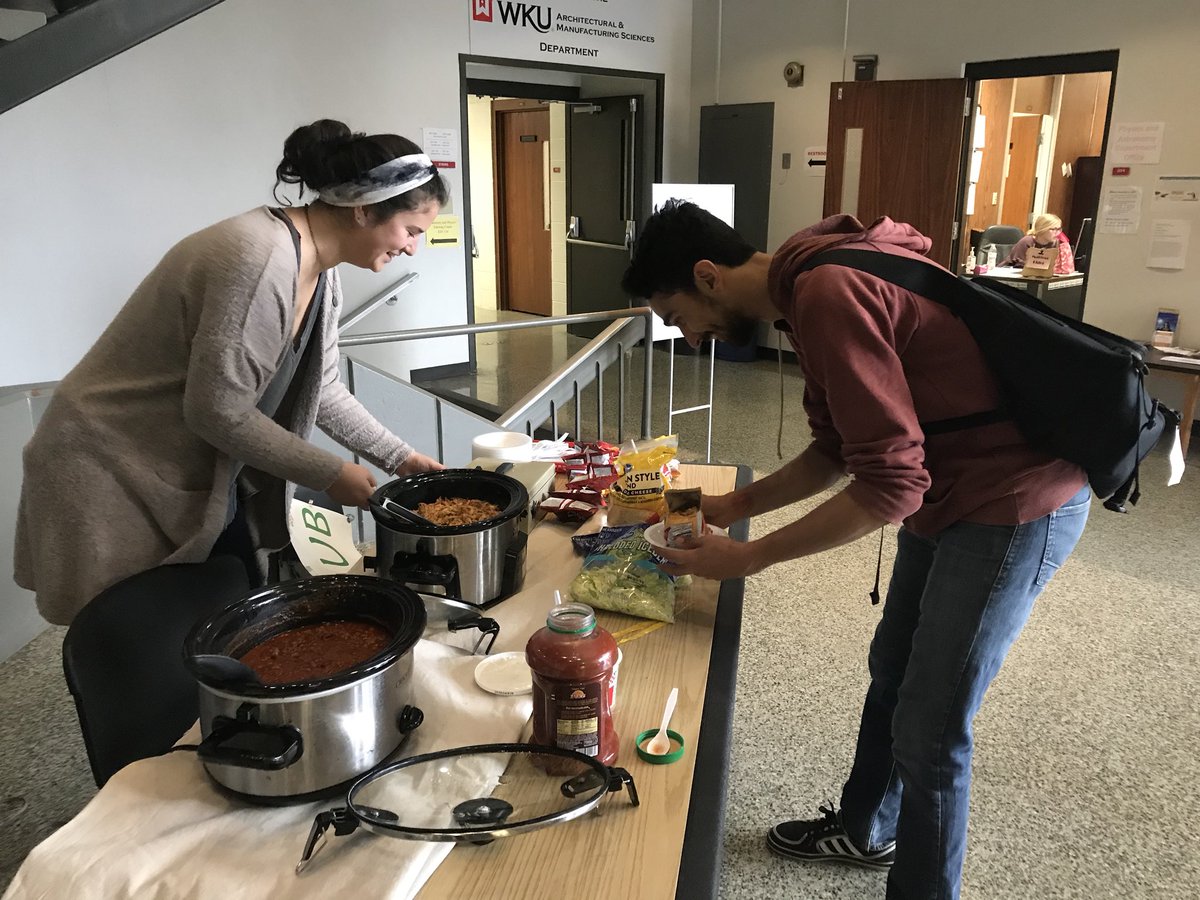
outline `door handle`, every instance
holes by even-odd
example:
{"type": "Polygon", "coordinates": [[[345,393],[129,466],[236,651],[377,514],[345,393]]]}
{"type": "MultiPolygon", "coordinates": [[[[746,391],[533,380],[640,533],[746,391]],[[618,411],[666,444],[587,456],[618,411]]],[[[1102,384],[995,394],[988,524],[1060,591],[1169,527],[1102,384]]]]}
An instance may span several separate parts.
{"type": "Polygon", "coordinates": [[[568,218],[568,229],[566,235],[566,242],[570,244],[617,250],[624,252],[628,252],[631,246],[631,227],[633,223],[629,221],[626,222],[625,242],[621,244],[593,241],[580,238],[579,218],[575,215],[568,218]]]}
{"type": "Polygon", "coordinates": [[[598,242],[568,237],[566,241],[568,244],[593,247],[616,250],[623,252],[628,252],[628,247],[624,244],[616,244],[604,242],[598,242]]]}
{"type": "Polygon", "coordinates": [[[551,228],[551,208],[550,141],[543,141],[542,145],[543,167],[543,208],[544,230],[549,232],[551,228]]]}

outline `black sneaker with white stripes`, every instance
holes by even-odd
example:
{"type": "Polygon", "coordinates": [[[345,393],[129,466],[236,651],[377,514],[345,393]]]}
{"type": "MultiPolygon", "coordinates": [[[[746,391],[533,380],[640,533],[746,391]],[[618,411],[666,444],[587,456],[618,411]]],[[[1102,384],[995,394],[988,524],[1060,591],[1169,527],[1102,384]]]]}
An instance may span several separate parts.
{"type": "Polygon", "coordinates": [[[863,850],[855,844],[841,825],[838,813],[831,805],[818,807],[823,816],[818,819],[783,822],[772,827],[767,835],[768,848],[774,853],[792,858],[813,861],[841,861],[870,868],[886,870],[893,865],[895,857],[895,841],[874,850],[863,850]]]}

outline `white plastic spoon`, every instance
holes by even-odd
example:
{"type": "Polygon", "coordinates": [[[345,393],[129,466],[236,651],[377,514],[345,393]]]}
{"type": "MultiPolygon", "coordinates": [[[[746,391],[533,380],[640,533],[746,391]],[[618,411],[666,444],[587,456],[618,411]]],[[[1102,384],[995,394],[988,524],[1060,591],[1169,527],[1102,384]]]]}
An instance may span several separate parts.
{"type": "Polygon", "coordinates": [[[662,720],[659,730],[645,745],[646,752],[655,755],[665,755],[671,750],[671,741],[666,732],[670,719],[674,711],[678,697],[678,687],[671,690],[666,703],[662,720]]]}

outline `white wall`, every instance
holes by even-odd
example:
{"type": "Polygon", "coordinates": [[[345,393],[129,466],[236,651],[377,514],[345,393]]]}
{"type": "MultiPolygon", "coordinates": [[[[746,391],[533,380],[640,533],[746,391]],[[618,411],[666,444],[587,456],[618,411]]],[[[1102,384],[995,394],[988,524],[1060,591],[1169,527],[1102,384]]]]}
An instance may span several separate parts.
{"type": "Polygon", "coordinates": [[[471,208],[471,227],[478,255],[472,262],[474,301],[475,309],[498,309],[498,297],[494,192],[493,149],[491,97],[468,96],[468,133],[470,164],[471,208]]]}
{"type": "MultiPolygon", "coordinates": [[[[722,103],[775,102],[774,161],[769,240],[772,247],[821,216],[824,178],[807,177],[798,165],[783,173],[779,156],[786,151],[802,162],[805,147],[826,144],[829,83],[853,77],[853,55],[878,54],[878,79],[959,78],[966,62],[1118,49],[1113,122],[1165,121],[1168,127],[1161,165],[1134,166],[1130,178],[1106,178],[1103,186],[1140,186],[1148,198],[1158,175],[1200,174],[1200,118],[1195,112],[1200,96],[1200,17],[1194,0],[1158,0],[1137,5],[1115,0],[1053,6],[1057,27],[1023,27],[1022,22],[1045,21],[1046,4],[1032,0],[1010,0],[1001,7],[978,0],[963,0],[950,8],[937,0],[849,0],[848,41],[843,55],[847,3],[826,0],[786,3],[775,0],[724,2],[721,71],[719,98],[722,103]],[[788,89],[780,73],[790,59],[806,64],[805,86],[788,89]]],[[[1085,317],[1090,322],[1135,338],[1148,338],[1158,305],[1181,309],[1179,343],[1200,347],[1200,221],[1195,221],[1189,267],[1178,273],[1145,268],[1152,208],[1147,200],[1137,235],[1096,235],[1085,317]]],[[[714,70],[716,41],[698,32],[702,20],[715,29],[717,0],[695,0],[692,84],[696,105],[712,101],[716,88],[705,88],[706,74],[714,70]]],[[[698,133],[698,118],[693,118],[693,137],[698,133]]]]}
{"type": "MultiPolygon", "coordinates": [[[[80,358],[140,280],[178,239],[210,223],[271,200],[270,193],[284,138],[294,127],[324,116],[341,119],[357,130],[402,133],[419,142],[423,126],[460,129],[458,54],[471,52],[469,0],[432,3],[409,0],[227,0],[220,4],[0,116],[0,260],[5,268],[0,290],[5,326],[0,332],[0,385],[58,380],[80,358]]],[[[374,332],[466,322],[465,241],[457,248],[423,248],[414,260],[396,260],[381,276],[343,266],[348,308],[355,306],[414,268],[422,277],[394,306],[379,309],[355,329],[374,332]]],[[[681,126],[668,128],[668,168],[689,163],[695,150],[686,126],[689,108],[691,0],[663,0],[655,8],[680,26],[650,46],[655,70],[667,73],[668,115],[681,126]]],[[[466,360],[466,339],[361,349],[356,355],[394,372],[466,360]]],[[[460,167],[447,173],[453,197],[446,212],[464,216],[460,167]]]]}

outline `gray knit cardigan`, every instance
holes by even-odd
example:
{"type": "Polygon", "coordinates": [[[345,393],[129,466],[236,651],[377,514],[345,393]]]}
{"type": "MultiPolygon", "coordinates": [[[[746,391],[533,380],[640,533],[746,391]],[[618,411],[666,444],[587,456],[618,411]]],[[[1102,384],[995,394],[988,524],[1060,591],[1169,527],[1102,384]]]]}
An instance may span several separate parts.
{"type": "Polygon", "coordinates": [[[17,583],[36,592],[39,611],[50,623],[67,624],[99,591],[128,576],[163,563],[203,562],[224,527],[235,461],[243,463],[238,490],[256,546],[273,549],[287,544],[286,509],[295,483],[323,491],[336,479],[344,460],[307,442],[314,424],[339,443],[391,473],[412,450],[371,416],[338,379],[337,323],[342,294],[336,270],[331,270],[307,360],[293,377],[300,380],[291,407],[268,419],[255,407],[291,345],[298,266],[289,229],[264,206],[202,230],[178,243],[143,281],[93,347],[58,386],[24,454],[24,475],[16,534],[14,569],[17,583]]]}

